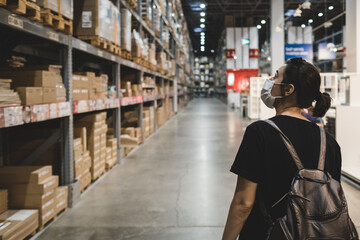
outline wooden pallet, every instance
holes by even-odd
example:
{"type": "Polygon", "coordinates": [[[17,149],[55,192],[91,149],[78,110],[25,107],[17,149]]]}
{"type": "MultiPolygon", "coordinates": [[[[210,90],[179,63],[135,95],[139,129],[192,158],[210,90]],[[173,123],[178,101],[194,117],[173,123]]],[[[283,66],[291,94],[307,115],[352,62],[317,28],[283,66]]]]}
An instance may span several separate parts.
{"type": "Polygon", "coordinates": [[[57,216],[56,214],[54,217],[50,219],[45,223],[40,226],[39,227],[37,231],[40,232],[41,231],[50,224],[56,220],[57,216]]]}
{"type": "Polygon", "coordinates": [[[126,1],[130,6],[132,8],[137,11],[138,9],[138,4],[136,0],[126,0],[126,1]]]}
{"type": "Polygon", "coordinates": [[[6,6],[7,4],[7,0],[0,0],[0,6],[6,6]]]}
{"type": "Polygon", "coordinates": [[[146,17],[143,17],[143,19],[150,29],[152,29],[152,24],[150,20],[146,17]]]}
{"type": "Polygon", "coordinates": [[[121,47],[115,45],[114,53],[117,55],[121,56],[121,52],[122,53],[121,47]]]}
{"type": "Polygon", "coordinates": [[[73,32],[73,21],[65,18],[57,13],[56,13],[49,9],[45,9],[41,10],[41,15],[42,23],[45,25],[51,26],[54,29],[63,32],[67,34],[72,34],[73,32]]]}
{"type": "Polygon", "coordinates": [[[161,75],[165,75],[165,71],[163,69],[159,69],[158,67],[158,71],[161,75]]]}
{"type": "Polygon", "coordinates": [[[121,57],[128,60],[132,60],[132,57],[129,51],[125,50],[122,50],[121,53],[121,57]]]}
{"type": "Polygon", "coordinates": [[[150,64],[150,68],[151,70],[156,71],[157,70],[157,66],[153,64],[150,64]]]}
{"type": "MultiPolygon", "coordinates": [[[[35,21],[40,22],[41,22],[41,19],[40,8],[36,3],[25,0],[7,0],[7,8],[12,12],[16,13],[20,15],[23,15],[28,18],[35,21]]],[[[5,4],[6,2],[6,0],[5,0],[5,4]]]]}
{"type": "Polygon", "coordinates": [[[78,38],[84,41],[89,43],[94,46],[108,51],[113,49],[113,44],[111,45],[112,44],[108,41],[100,38],[101,37],[95,36],[78,36],[78,38]]]}

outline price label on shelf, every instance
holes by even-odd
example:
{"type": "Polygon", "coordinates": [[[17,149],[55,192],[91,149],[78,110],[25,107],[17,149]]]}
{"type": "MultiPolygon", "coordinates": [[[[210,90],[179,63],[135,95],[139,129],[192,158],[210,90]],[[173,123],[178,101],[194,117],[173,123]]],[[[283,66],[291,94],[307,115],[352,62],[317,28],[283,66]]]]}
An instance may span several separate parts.
{"type": "Polygon", "coordinates": [[[87,51],[87,47],[86,43],[81,42],[80,45],[80,49],[84,51],[87,51]]]}
{"type": "Polygon", "coordinates": [[[23,29],[23,20],[17,18],[9,15],[8,18],[8,24],[9,24],[16,27],[23,29]]]}
{"type": "Polygon", "coordinates": [[[59,34],[51,31],[48,31],[47,34],[49,38],[50,39],[55,41],[59,41],[59,34]]]}
{"type": "Polygon", "coordinates": [[[97,50],[97,52],[98,56],[103,57],[104,53],[103,55],[103,51],[99,50],[97,50]]]}

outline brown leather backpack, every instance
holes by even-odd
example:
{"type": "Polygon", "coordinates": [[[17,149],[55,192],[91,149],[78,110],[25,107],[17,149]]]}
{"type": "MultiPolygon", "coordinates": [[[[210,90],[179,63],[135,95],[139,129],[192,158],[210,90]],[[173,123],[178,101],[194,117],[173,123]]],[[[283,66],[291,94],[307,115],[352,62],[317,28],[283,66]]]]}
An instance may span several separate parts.
{"type": "Polygon", "coordinates": [[[273,121],[269,120],[264,120],[279,132],[282,139],[289,151],[298,169],[293,179],[291,186],[290,191],[276,203],[273,207],[286,198],[286,214],[272,223],[267,236],[267,240],[321,240],[319,239],[328,240],[359,240],[358,235],[355,227],[349,216],[348,211],[347,203],[340,183],[331,177],[331,175],[324,170],[326,147],[326,137],[324,128],[320,126],[321,141],[321,145],[318,169],[305,169],[302,164],[300,159],[288,137],[283,133],[273,121]]]}

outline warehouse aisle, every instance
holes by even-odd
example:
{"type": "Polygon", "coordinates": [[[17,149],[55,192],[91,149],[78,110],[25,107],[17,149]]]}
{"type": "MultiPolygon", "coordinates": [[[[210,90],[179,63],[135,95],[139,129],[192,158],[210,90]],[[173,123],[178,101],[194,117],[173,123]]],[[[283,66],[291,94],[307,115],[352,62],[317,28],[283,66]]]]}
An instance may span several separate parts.
{"type": "MultiPolygon", "coordinates": [[[[215,99],[198,99],[191,102],[187,108],[167,123],[141,147],[124,159],[120,165],[112,171],[100,182],[88,191],[77,206],[67,212],[38,238],[46,240],[85,239],[118,240],[122,239],[131,240],[216,240],[220,239],[234,189],[236,177],[228,171],[241,141],[244,130],[248,122],[240,118],[240,114],[228,111],[227,106],[215,99]]],[[[356,224],[360,225],[360,211],[356,206],[360,205],[360,193],[345,184],[346,191],[352,215],[356,224]]]]}

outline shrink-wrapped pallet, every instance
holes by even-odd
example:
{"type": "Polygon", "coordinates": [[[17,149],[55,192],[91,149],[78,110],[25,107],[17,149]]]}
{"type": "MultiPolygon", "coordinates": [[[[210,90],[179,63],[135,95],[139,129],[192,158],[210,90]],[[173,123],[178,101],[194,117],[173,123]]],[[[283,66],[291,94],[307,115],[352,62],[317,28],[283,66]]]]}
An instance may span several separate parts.
{"type": "Polygon", "coordinates": [[[131,35],[131,13],[128,9],[122,8],[121,11],[121,48],[126,51],[131,52],[131,40],[132,42],[131,35]]]}

